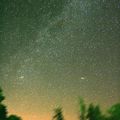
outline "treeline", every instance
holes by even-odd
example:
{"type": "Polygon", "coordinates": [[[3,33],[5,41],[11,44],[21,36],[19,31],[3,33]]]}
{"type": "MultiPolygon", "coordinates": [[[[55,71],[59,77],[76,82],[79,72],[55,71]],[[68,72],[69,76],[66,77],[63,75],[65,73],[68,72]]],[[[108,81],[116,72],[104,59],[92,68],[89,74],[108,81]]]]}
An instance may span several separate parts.
{"type": "MultiPolygon", "coordinates": [[[[106,112],[106,113],[103,114],[101,110],[99,105],[96,105],[92,104],[92,103],[87,106],[85,105],[87,104],[85,104],[83,99],[80,99],[79,102],[79,109],[80,107],[79,114],[79,119],[77,120],[120,120],[120,103],[118,103],[109,108],[106,112]]],[[[53,119],[58,120],[64,120],[62,109],[63,108],[58,108],[54,110],[55,116],[54,114],[53,119]]]]}
{"type": "MultiPolygon", "coordinates": [[[[103,114],[101,110],[99,105],[89,104],[88,106],[85,104],[83,99],[80,99],[79,102],[79,119],[77,120],[120,120],[120,103],[116,104],[109,108],[105,114],[103,114]]],[[[0,87],[0,120],[22,120],[21,117],[20,117],[16,115],[8,115],[8,112],[6,106],[2,103],[5,98],[2,92],[2,90],[0,87]]],[[[57,107],[59,108],[54,109],[54,115],[52,119],[53,120],[65,120],[64,117],[63,112],[61,107],[57,107]]]]}

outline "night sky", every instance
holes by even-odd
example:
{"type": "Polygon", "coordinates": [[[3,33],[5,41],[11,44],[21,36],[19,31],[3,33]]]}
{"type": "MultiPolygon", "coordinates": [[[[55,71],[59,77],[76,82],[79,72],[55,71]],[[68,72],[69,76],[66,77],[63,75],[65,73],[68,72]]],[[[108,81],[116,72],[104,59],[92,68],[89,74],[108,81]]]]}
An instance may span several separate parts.
{"type": "Polygon", "coordinates": [[[120,101],[120,61],[120,4],[120,0],[0,0],[0,85],[2,88],[6,97],[5,104],[7,105],[9,113],[19,115],[25,120],[52,120],[53,109],[58,106],[62,106],[66,120],[73,120],[77,119],[78,103],[78,97],[82,96],[87,104],[91,102],[100,104],[103,110],[115,103],[120,101]]]}

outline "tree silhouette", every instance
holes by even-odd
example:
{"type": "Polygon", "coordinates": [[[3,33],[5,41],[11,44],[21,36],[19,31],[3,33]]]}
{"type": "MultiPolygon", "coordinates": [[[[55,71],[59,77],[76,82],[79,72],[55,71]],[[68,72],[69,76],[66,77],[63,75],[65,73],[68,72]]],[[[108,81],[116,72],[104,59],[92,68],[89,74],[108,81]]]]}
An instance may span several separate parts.
{"type": "Polygon", "coordinates": [[[21,118],[15,115],[13,115],[7,116],[7,111],[6,106],[2,104],[2,101],[6,98],[3,96],[2,89],[0,87],[0,120],[21,120],[21,118]]]}
{"type": "Polygon", "coordinates": [[[101,113],[100,108],[97,104],[97,106],[95,106],[92,104],[90,104],[88,109],[87,118],[90,120],[102,120],[103,118],[101,113]]]}
{"type": "Polygon", "coordinates": [[[109,115],[108,119],[111,120],[120,120],[120,103],[113,105],[108,111],[109,115]]]}
{"type": "Polygon", "coordinates": [[[94,108],[93,104],[90,104],[88,109],[87,118],[90,120],[95,120],[93,119],[94,117],[94,108]]]}
{"type": "MultiPolygon", "coordinates": [[[[107,112],[109,114],[105,114],[103,115],[100,109],[100,106],[98,105],[91,104],[87,107],[86,108],[86,104],[85,104],[83,99],[80,98],[79,101],[80,113],[79,120],[120,120],[120,103],[116,104],[109,108],[107,112]]],[[[21,118],[15,115],[13,115],[7,116],[7,110],[6,106],[2,103],[5,98],[3,94],[1,87],[0,90],[0,120],[22,120],[21,118]]],[[[55,109],[54,110],[54,115],[52,120],[64,120],[63,111],[62,113],[62,109],[63,108],[59,107],[55,109]]]]}
{"type": "Polygon", "coordinates": [[[7,111],[6,106],[2,104],[2,101],[6,98],[3,96],[2,89],[0,87],[0,120],[6,120],[7,118],[7,111]]]}
{"type": "Polygon", "coordinates": [[[0,104],[5,98],[3,95],[1,87],[0,89],[0,104]]]}
{"type": "Polygon", "coordinates": [[[81,120],[85,120],[86,118],[86,106],[83,99],[81,97],[79,101],[80,109],[80,117],[79,115],[80,119],[81,120]]]}
{"type": "Polygon", "coordinates": [[[101,112],[100,107],[101,106],[97,105],[94,110],[96,116],[96,120],[102,120],[103,118],[103,116],[101,112]]]}
{"type": "Polygon", "coordinates": [[[0,104],[0,120],[6,120],[7,118],[7,111],[6,106],[5,106],[2,104],[0,104]]]}
{"type": "Polygon", "coordinates": [[[64,120],[63,113],[62,112],[62,108],[59,107],[54,110],[55,115],[53,116],[53,120],[55,119],[56,120],[64,120]]]}
{"type": "Polygon", "coordinates": [[[15,115],[11,115],[6,119],[9,120],[21,120],[21,118],[15,115]]]}

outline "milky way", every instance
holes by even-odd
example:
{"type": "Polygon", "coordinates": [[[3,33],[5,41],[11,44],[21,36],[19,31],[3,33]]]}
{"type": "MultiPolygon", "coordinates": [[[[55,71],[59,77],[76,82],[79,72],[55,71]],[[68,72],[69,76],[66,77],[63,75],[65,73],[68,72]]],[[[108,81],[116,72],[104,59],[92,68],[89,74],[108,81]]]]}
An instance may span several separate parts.
{"type": "Polygon", "coordinates": [[[0,85],[3,89],[6,97],[6,103],[9,109],[9,112],[18,114],[26,120],[34,120],[39,119],[50,120],[52,115],[52,111],[55,107],[61,105],[64,109],[64,113],[67,119],[74,120],[77,116],[77,97],[82,96],[87,103],[93,102],[101,104],[103,109],[110,105],[119,101],[120,97],[119,93],[120,89],[120,64],[119,62],[120,56],[119,52],[120,48],[120,4],[119,0],[47,0],[26,0],[16,1],[18,0],[7,1],[1,0],[0,3],[0,85]]]}

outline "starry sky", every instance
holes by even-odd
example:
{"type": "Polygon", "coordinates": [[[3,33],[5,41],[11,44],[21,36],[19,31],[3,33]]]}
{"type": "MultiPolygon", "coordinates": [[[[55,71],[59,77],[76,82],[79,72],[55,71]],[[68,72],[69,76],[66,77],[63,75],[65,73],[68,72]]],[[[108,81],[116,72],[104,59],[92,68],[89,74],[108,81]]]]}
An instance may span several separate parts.
{"type": "Polygon", "coordinates": [[[6,97],[5,104],[7,105],[9,113],[13,113],[19,115],[25,120],[51,120],[53,113],[53,109],[58,106],[62,106],[66,120],[73,120],[77,119],[78,104],[78,97],[82,96],[87,104],[93,102],[97,104],[100,104],[103,109],[115,103],[120,101],[120,93],[119,95],[120,87],[120,61],[119,63],[120,55],[120,1],[118,0],[6,0],[0,0],[0,85],[4,91],[6,97]]]}

